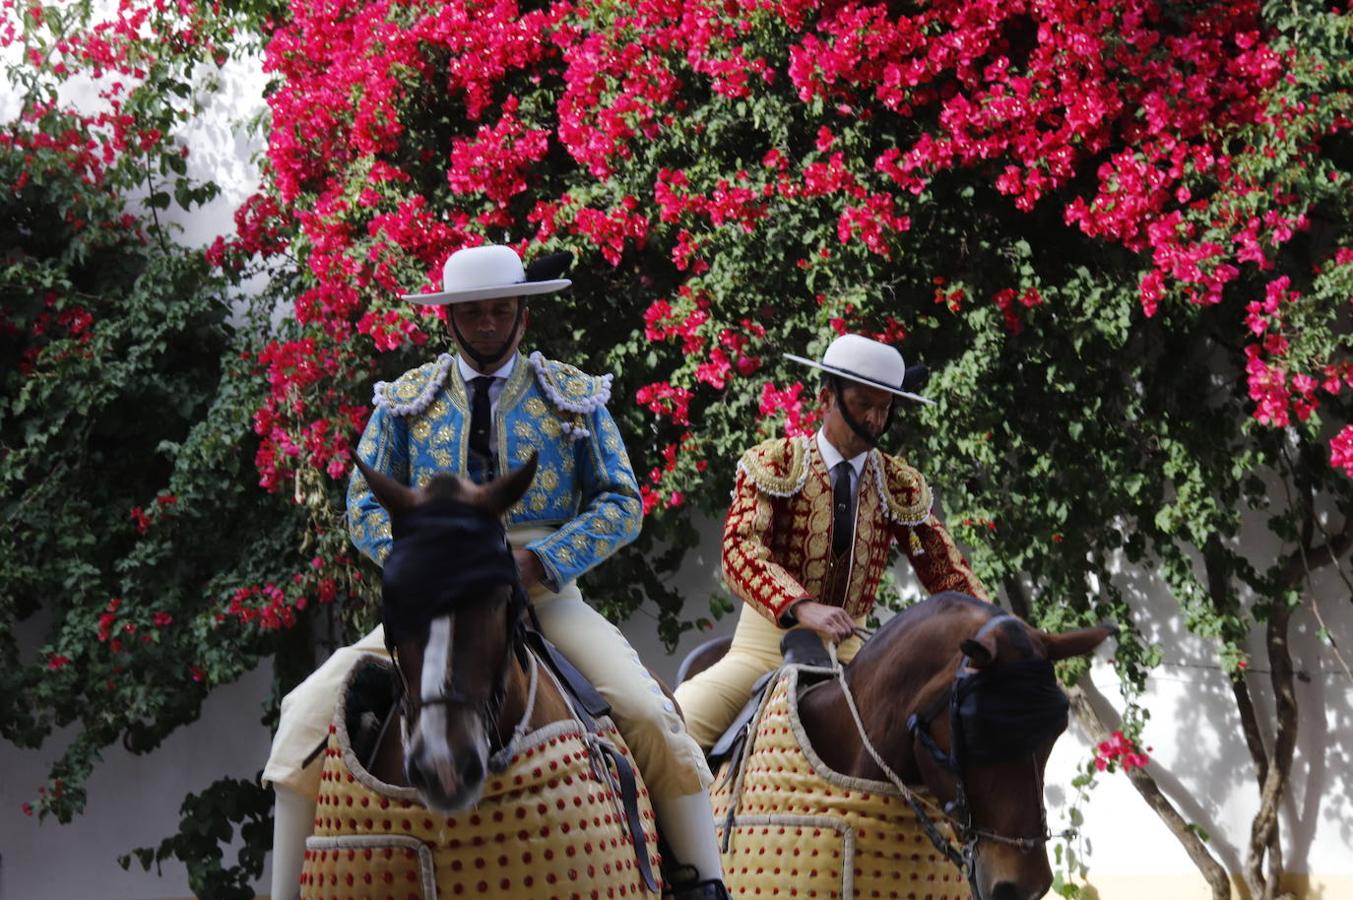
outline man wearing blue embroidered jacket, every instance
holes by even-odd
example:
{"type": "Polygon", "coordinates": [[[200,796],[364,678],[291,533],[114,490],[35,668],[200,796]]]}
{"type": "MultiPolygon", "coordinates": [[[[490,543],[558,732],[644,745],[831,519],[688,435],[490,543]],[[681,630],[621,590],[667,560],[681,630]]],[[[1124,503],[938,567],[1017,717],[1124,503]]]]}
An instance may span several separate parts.
{"type": "MultiPolygon", "coordinates": [[[[422,486],[439,473],[456,472],[481,483],[540,456],[535,483],[507,515],[509,541],[542,630],[605,696],[644,776],[661,828],[674,856],[699,874],[677,897],[725,897],[706,787],[712,776],[675,710],[618,629],[584,602],[574,580],[638,536],[642,515],[638,486],[615,423],[606,408],[611,376],[592,377],[569,365],[517,352],[529,321],[525,297],[560,290],[571,283],[559,276],[567,265],[567,254],[538,262],[529,274],[512,248],[489,246],[459,250],[446,262],[442,292],[405,296],[413,303],[450,306],[448,322],[460,354],[443,356],[375,388],[375,409],[357,448],[363,462],[403,483],[422,486]]],[[[340,684],[362,652],[386,653],[381,628],[351,647],[339,650],[282,702],[282,717],[264,777],[278,790],[273,879],[274,897],[294,894],[319,782],[320,761],[305,762],[325,737],[340,684]]],[[[356,471],[349,486],[348,517],[352,542],[379,565],[384,563],[392,543],[389,518],[356,471]]]]}

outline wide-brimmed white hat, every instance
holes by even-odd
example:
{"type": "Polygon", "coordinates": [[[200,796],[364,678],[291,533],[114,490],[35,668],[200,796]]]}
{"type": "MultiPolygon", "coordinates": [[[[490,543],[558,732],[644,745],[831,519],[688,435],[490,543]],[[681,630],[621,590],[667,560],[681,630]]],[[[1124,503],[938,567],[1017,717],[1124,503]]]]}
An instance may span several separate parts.
{"type": "Polygon", "coordinates": [[[572,280],[564,278],[529,279],[518,254],[510,247],[499,245],[485,245],[458,250],[451,254],[443,266],[443,290],[434,293],[402,295],[402,299],[422,305],[445,305],[507,297],[534,295],[559,291],[570,286],[572,280]]]}
{"type": "Polygon", "coordinates": [[[857,334],[846,334],[838,337],[829,345],[820,362],[791,354],[785,354],[786,358],[865,385],[886,390],[899,396],[920,402],[933,404],[934,401],[904,389],[907,368],[901,354],[893,347],[857,334]]]}

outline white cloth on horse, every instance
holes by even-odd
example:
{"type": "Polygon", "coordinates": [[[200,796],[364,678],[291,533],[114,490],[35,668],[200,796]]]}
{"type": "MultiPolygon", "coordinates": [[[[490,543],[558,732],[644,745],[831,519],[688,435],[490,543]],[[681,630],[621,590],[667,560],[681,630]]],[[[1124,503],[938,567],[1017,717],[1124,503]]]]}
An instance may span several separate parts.
{"type": "MultiPolygon", "coordinates": [[[[671,701],[666,697],[618,628],[585,602],[575,582],[567,582],[556,594],[540,584],[529,593],[543,632],[597,688],[613,708],[613,718],[629,746],[651,795],[656,798],[682,797],[703,791],[713,779],[700,749],[687,732],[671,701]]],[[[280,722],[262,778],[264,784],[278,783],[312,798],[319,793],[322,755],[304,763],[326,739],[341,684],[364,652],[387,657],[383,629],[379,626],[353,645],[341,648],[282,700],[280,722]]],[[[550,534],[549,528],[519,526],[508,531],[508,542],[516,549],[550,534]]]]}

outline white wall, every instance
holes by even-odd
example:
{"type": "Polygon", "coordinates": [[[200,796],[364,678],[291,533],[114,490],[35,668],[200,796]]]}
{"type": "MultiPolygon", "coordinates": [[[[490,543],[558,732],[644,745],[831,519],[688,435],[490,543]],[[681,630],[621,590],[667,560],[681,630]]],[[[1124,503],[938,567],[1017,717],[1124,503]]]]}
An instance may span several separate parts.
{"type": "Polygon", "coordinates": [[[143,871],[135,860],[128,872],[117,866],[116,857],[136,847],[153,846],[177,831],[180,805],[187,793],[202,790],[219,777],[253,778],[262,767],[269,745],[269,734],[259,721],[270,689],[271,673],[266,666],[213,693],[206,701],[200,721],[171,735],[158,750],[147,756],[134,756],[118,746],[109,749],[88,784],[87,812],[66,826],[52,821],[40,824],[22,813],[21,806],[46,779],[48,767],[70,738],[71,731],[54,735],[40,751],[20,751],[6,743],[0,746],[0,899],[56,900],[188,897],[187,869],[175,861],[165,865],[163,878],[143,871]]]}

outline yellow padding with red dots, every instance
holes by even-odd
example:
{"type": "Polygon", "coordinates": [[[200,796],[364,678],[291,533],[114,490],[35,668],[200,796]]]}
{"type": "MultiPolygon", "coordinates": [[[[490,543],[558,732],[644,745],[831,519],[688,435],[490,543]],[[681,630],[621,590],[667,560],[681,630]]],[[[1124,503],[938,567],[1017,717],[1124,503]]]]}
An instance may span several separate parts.
{"type": "Polygon", "coordinates": [[[969,900],[970,893],[962,874],[933,848],[908,804],[891,784],[849,777],[828,769],[808,744],[794,702],[799,669],[789,666],[781,672],[763,704],[748,755],[735,773],[722,769],[711,792],[719,838],[722,842],[730,804],[737,804],[723,862],[729,892],[740,900],[759,898],[820,898],[824,900],[863,900],[868,897],[901,900],[969,900]]]}
{"type": "MultiPolygon", "coordinates": [[[[573,720],[554,723],[527,735],[506,771],[488,777],[484,798],[473,810],[446,818],[421,807],[413,790],[381,783],[362,767],[350,749],[340,704],[326,749],[313,838],[308,839],[300,893],[307,900],[355,900],[362,897],[401,900],[480,896],[526,900],[654,896],[645,890],[619,801],[608,780],[594,774],[581,725],[573,720]]],[[[641,787],[639,801],[652,871],[659,872],[656,825],[647,790],[641,787]]],[[[601,736],[630,755],[613,726],[601,736]]]]}

